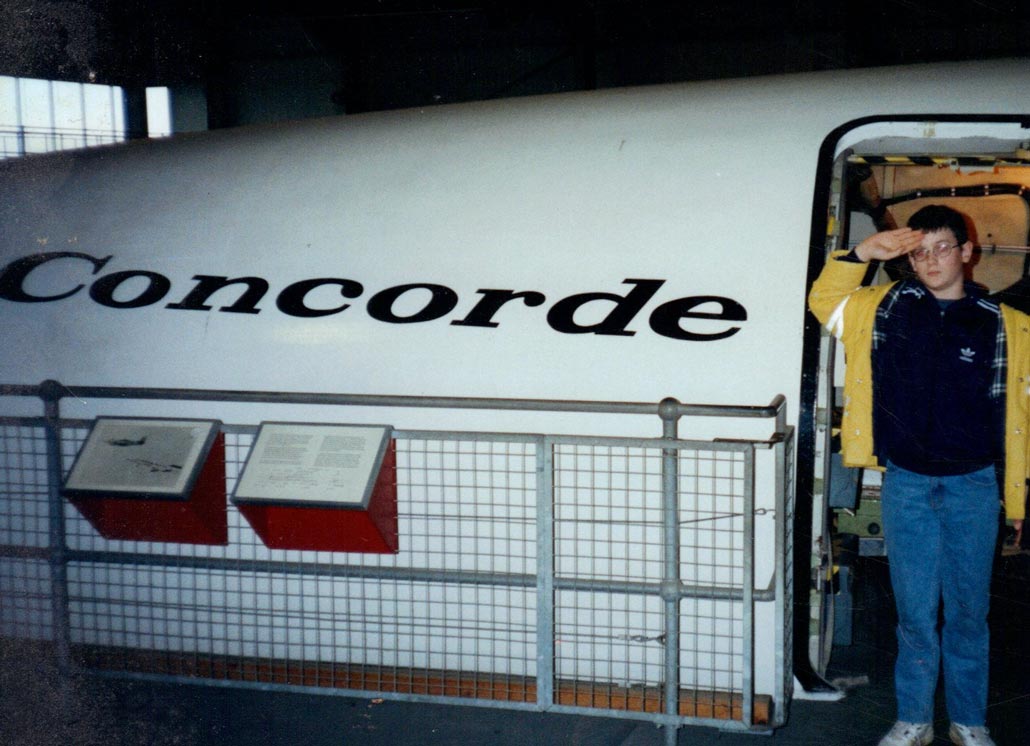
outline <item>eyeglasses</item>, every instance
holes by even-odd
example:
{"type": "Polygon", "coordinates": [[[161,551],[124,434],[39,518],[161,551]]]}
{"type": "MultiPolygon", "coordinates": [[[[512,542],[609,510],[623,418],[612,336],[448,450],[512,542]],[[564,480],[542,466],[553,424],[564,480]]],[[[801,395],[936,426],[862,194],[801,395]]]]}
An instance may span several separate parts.
{"type": "Polygon", "coordinates": [[[922,262],[928,260],[931,255],[937,259],[943,259],[949,256],[953,250],[959,247],[959,244],[949,244],[942,242],[936,244],[930,248],[920,247],[910,252],[910,256],[917,262],[922,262]]]}

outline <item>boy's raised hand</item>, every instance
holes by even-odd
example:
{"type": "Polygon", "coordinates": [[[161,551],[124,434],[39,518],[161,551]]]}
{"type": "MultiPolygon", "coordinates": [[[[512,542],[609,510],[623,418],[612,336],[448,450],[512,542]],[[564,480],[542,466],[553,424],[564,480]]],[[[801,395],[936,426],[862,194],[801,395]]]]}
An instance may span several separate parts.
{"type": "Polygon", "coordinates": [[[886,261],[908,253],[919,247],[924,235],[922,231],[917,230],[906,227],[877,233],[868,237],[858,244],[855,249],[856,256],[863,261],[877,260],[886,261]]]}

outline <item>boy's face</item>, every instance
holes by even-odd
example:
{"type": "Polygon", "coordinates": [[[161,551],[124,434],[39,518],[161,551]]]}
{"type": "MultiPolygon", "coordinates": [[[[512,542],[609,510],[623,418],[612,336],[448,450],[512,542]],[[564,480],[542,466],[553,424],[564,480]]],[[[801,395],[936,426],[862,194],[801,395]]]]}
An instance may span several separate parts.
{"type": "Polygon", "coordinates": [[[909,254],[909,262],[919,278],[935,297],[943,299],[957,299],[964,296],[963,284],[965,278],[964,265],[969,262],[972,255],[973,246],[970,240],[958,246],[954,233],[949,229],[945,229],[924,233],[920,248],[909,254]],[[943,247],[952,247],[944,250],[941,254],[943,247]]]}

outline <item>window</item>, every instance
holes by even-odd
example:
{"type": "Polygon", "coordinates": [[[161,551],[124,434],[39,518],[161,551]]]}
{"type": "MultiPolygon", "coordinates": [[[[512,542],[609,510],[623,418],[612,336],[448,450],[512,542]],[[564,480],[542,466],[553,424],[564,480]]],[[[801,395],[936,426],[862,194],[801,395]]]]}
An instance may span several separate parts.
{"type": "MultiPolygon", "coordinates": [[[[125,111],[126,103],[122,87],[0,76],[0,159],[38,153],[95,146],[125,140],[128,134],[125,111]]],[[[167,88],[150,88],[146,91],[149,136],[166,136],[171,134],[169,96],[167,88]]]]}

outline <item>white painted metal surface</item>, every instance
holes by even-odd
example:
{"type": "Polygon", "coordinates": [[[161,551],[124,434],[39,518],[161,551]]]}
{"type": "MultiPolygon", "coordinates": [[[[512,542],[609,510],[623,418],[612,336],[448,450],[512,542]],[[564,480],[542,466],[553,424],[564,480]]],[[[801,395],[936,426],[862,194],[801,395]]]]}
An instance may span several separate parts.
{"type": "Polygon", "coordinates": [[[52,251],[94,257],[55,259],[31,271],[20,287],[41,298],[78,291],[58,301],[27,303],[0,300],[0,335],[5,341],[0,381],[36,384],[45,377],[98,384],[648,401],[671,395],[691,402],[764,403],[783,392],[796,412],[813,187],[820,144],[834,128],[862,116],[927,112],[995,114],[1030,111],[1025,61],[752,79],[531,98],[258,127],[9,162],[0,166],[0,263],[52,251]],[[267,279],[268,290],[249,313],[227,313],[243,286],[228,287],[210,298],[211,310],[171,310],[197,286],[194,276],[267,279]],[[625,323],[611,319],[612,335],[557,332],[548,321],[549,313],[585,329],[615,309],[613,300],[584,301],[572,317],[555,303],[580,293],[630,294],[625,323]],[[512,300],[493,313],[475,310],[489,289],[539,292],[540,306],[512,300]],[[682,312],[735,315],[724,301],[688,307],[680,298],[728,298],[743,307],[747,320],[678,318],[682,312]],[[296,302],[334,313],[306,319],[277,309],[276,298],[292,284],[296,302]],[[325,284],[301,297],[294,282],[335,277],[362,286],[356,298],[341,298],[341,285],[325,284]],[[675,339],[652,330],[648,322],[664,303],[664,329],[712,336],[703,341],[675,339]],[[403,324],[374,319],[415,316],[427,310],[431,320],[403,324]],[[443,286],[434,305],[428,289],[393,290],[410,284],[443,286]],[[454,325],[471,317],[483,326],[454,325]],[[110,307],[139,300],[139,308],[110,307]]]}

